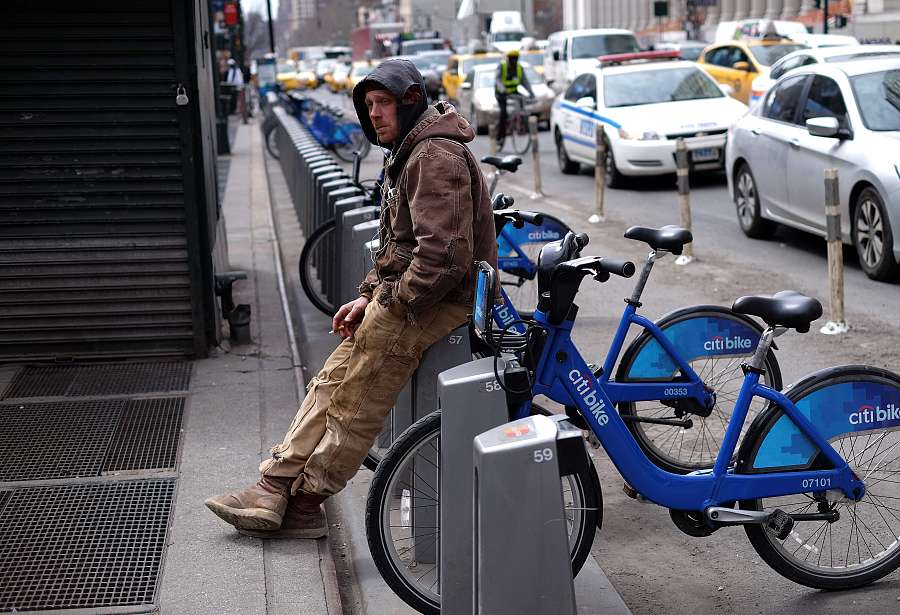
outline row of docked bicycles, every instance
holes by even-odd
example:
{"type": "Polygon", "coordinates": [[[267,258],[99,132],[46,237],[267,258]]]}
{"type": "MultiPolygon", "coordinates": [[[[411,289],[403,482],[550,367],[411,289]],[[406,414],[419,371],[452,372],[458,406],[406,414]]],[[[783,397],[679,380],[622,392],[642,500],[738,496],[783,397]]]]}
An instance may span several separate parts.
{"type": "MultiPolygon", "coordinates": [[[[603,448],[625,480],[627,493],[668,509],[675,527],[694,537],[707,537],[727,526],[742,526],[758,555],[778,573],[799,584],[822,589],[848,589],[868,584],[897,569],[900,559],[900,375],[865,365],[845,365],[816,372],[783,389],[774,339],[789,330],[805,333],[823,311],[818,300],[792,291],[738,298],[730,308],[708,305],[680,308],[654,321],[639,314],[642,297],[657,259],[679,254],[693,238],[687,229],[631,227],[624,236],[650,247],[602,365],[588,363],[571,337],[580,311],[574,300],[586,277],[601,284],[613,276],[632,277],[639,269],[631,262],[608,257],[583,255],[589,239],[570,230],[562,221],[540,213],[516,210],[511,198],[494,196],[499,252],[498,269],[480,262],[471,326],[474,357],[496,356],[498,384],[506,390],[510,421],[548,411],[533,401],[539,395],[558,403],[592,443],[603,448]],[[524,370],[526,386],[513,389],[504,375],[524,370]],[[633,326],[643,330],[627,347],[624,341],[633,326]]],[[[372,450],[367,465],[375,471],[367,501],[366,528],[372,557],[388,585],[408,604],[423,613],[440,613],[439,562],[416,562],[416,541],[429,541],[431,553],[440,539],[439,514],[425,514],[429,527],[415,528],[416,516],[401,514],[415,489],[415,506],[441,507],[438,487],[423,492],[418,468],[471,461],[440,458],[440,416],[455,409],[444,406],[413,424],[385,450],[372,450]]],[[[602,496],[596,471],[591,467],[561,478],[574,574],[582,568],[602,519],[602,496]]],[[[486,159],[500,173],[516,171],[515,157],[486,159]]]]}
{"type": "MultiPolygon", "coordinates": [[[[280,102],[313,136],[320,144],[333,152],[337,157],[346,162],[353,162],[356,157],[365,158],[370,151],[371,145],[358,122],[354,119],[345,116],[344,111],[338,107],[311,97],[292,92],[288,94],[279,94],[280,102]]],[[[268,153],[278,160],[279,155],[275,138],[275,127],[273,123],[265,132],[265,142],[268,153]]]]}

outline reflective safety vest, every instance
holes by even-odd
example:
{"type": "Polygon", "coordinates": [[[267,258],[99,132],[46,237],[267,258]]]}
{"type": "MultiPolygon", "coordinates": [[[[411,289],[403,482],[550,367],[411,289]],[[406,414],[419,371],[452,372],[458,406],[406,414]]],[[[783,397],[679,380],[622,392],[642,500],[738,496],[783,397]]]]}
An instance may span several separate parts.
{"type": "Polygon", "coordinates": [[[516,69],[516,75],[512,78],[509,77],[508,72],[508,63],[504,60],[501,64],[501,81],[504,87],[506,94],[515,94],[519,85],[521,84],[523,73],[523,69],[521,64],[517,62],[516,69]]]}

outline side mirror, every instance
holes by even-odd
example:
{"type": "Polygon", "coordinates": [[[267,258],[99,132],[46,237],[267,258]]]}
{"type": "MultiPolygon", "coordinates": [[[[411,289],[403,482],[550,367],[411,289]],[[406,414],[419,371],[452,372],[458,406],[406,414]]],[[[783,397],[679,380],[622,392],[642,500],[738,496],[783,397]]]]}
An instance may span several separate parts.
{"type": "Polygon", "coordinates": [[[718,85],[720,90],[727,96],[732,96],[734,93],[734,89],[731,85],[727,84],[720,83],[718,85]]]}
{"type": "Polygon", "coordinates": [[[833,117],[819,117],[817,118],[811,118],[806,121],[806,127],[810,135],[829,138],[840,138],[840,128],[838,120],[833,117]]]}
{"type": "Polygon", "coordinates": [[[559,50],[555,50],[552,52],[552,56],[554,61],[560,61],[560,55],[559,50]]]}
{"type": "Polygon", "coordinates": [[[743,61],[738,61],[740,62],[735,62],[732,66],[733,69],[747,72],[751,72],[751,66],[749,62],[743,61]]]}
{"type": "Polygon", "coordinates": [[[575,102],[575,105],[580,108],[593,110],[595,107],[595,102],[593,98],[589,97],[582,97],[575,102]]]}
{"type": "Polygon", "coordinates": [[[463,90],[471,90],[472,88],[472,83],[470,82],[463,82],[459,87],[463,90]]]}

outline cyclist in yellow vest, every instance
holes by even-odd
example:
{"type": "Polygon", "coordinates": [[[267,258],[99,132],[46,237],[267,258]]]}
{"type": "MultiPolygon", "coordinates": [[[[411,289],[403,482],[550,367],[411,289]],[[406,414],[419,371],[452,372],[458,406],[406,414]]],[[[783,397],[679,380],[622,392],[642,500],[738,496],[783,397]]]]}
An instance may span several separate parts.
{"type": "Polygon", "coordinates": [[[527,90],[531,98],[534,98],[534,94],[523,68],[519,61],[519,50],[510,50],[506,55],[505,59],[499,63],[496,74],[495,83],[495,94],[499,108],[499,119],[496,136],[498,147],[502,147],[505,137],[507,117],[507,108],[506,104],[508,96],[517,94],[520,85],[527,90]]]}

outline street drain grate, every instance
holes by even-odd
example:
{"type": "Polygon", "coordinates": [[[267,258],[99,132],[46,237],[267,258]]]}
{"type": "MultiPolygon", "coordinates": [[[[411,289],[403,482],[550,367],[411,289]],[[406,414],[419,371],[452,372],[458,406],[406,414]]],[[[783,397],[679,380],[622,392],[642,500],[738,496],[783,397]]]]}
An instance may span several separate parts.
{"type": "Polygon", "coordinates": [[[174,469],[185,398],[173,398],[80,400],[26,404],[0,404],[0,481],[13,481],[91,477],[119,470],[174,469]]]}
{"type": "Polygon", "coordinates": [[[174,469],[185,402],[184,398],[134,399],[125,408],[103,465],[103,472],[148,469],[174,469]]]}
{"type": "Polygon", "coordinates": [[[56,366],[25,366],[16,375],[4,393],[2,399],[15,399],[33,397],[57,397],[132,395],[150,393],[188,391],[191,372],[191,363],[184,361],[169,361],[165,362],[133,362],[56,366]]]}
{"type": "Polygon", "coordinates": [[[0,611],[90,608],[144,605],[153,602],[165,546],[167,527],[173,503],[175,479],[146,480],[18,489],[8,492],[9,501],[0,513],[0,611]]]}

